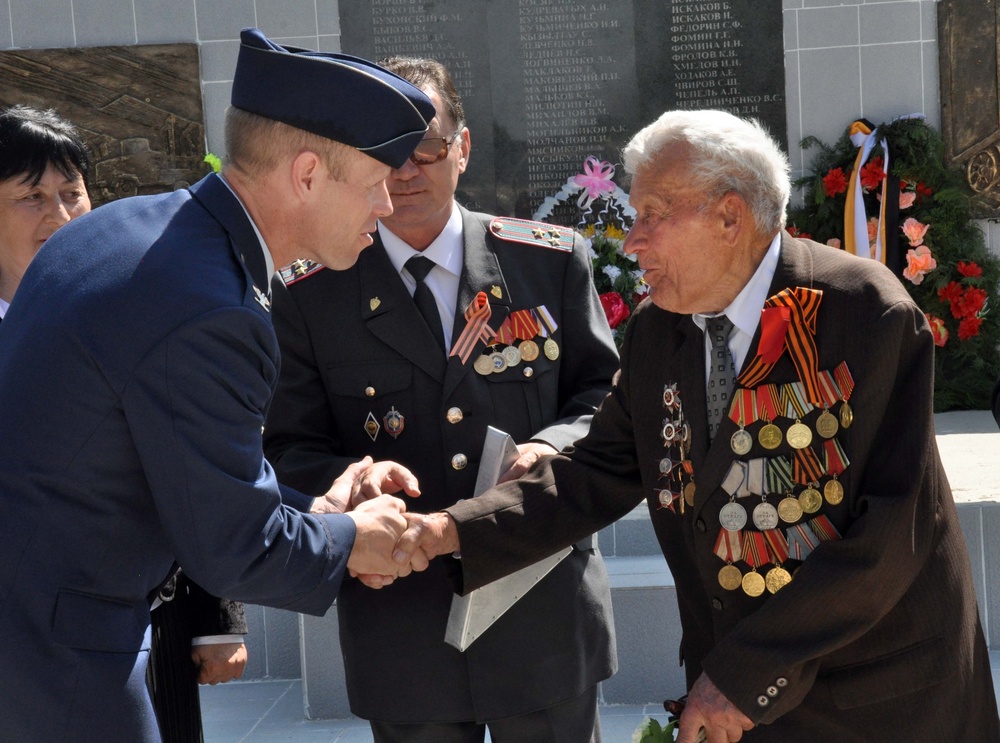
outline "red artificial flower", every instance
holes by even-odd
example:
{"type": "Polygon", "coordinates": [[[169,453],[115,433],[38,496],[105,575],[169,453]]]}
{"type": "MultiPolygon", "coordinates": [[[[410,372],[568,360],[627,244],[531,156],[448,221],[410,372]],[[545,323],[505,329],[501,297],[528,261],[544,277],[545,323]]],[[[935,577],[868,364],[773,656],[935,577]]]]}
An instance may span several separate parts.
{"type": "Polygon", "coordinates": [[[944,302],[955,303],[962,295],[963,291],[961,285],[955,281],[951,281],[946,286],[939,289],[938,294],[940,300],[944,302]]]}
{"type": "Polygon", "coordinates": [[[962,295],[957,301],[952,303],[952,312],[956,318],[968,318],[975,317],[984,308],[987,297],[986,290],[976,287],[967,287],[962,295]]]}
{"type": "Polygon", "coordinates": [[[918,182],[915,188],[916,193],[918,202],[922,202],[925,198],[929,198],[933,193],[932,189],[924,184],[923,182],[918,182]]]}
{"type": "Polygon", "coordinates": [[[822,179],[824,188],[824,192],[827,197],[832,197],[847,191],[847,179],[842,168],[833,168],[822,179]]]}
{"type": "Polygon", "coordinates": [[[787,225],[786,230],[791,237],[805,239],[811,239],[811,234],[800,230],[794,225],[787,225]]]}
{"type": "Polygon", "coordinates": [[[925,313],[927,319],[932,333],[934,344],[939,347],[944,347],[949,337],[949,332],[943,320],[935,316],[925,313]]]}
{"type": "Polygon", "coordinates": [[[959,340],[964,341],[974,337],[978,335],[982,319],[978,317],[966,317],[960,321],[958,331],[959,340]]]}
{"type": "Polygon", "coordinates": [[[965,277],[982,277],[982,270],[977,263],[973,262],[959,261],[957,265],[957,269],[960,274],[965,277]]]}
{"type": "Polygon", "coordinates": [[[611,329],[615,329],[618,325],[629,317],[630,311],[627,305],[618,292],[611,291],[600,295],[599,297],[605,314],[611,329]]]}
{"type": "Polygon", "coordinates": [[[876,157],[862,167],[860,174],[860,180],[864,190],[869,191],[877,188],[885,177],[883,161],[883,157],[876,157]]]}

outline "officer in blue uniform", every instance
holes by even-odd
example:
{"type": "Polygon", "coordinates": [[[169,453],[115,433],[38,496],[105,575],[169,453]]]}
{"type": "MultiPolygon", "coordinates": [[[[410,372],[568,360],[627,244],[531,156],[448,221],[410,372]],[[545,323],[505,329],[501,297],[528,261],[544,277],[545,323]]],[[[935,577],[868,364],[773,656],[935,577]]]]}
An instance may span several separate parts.
{"type": "Polygon", "coordinates": [[[336,597],[345,570],[396,575],[387,556],[403,523],[402,502],[388,496],[347,513],[299,514],[328,504],[279,486],[261,450],[261,428],[280,365],[267,292],[273,268],[302,255],[347,268],[370,242],[376,219],[390,209],[383,179],[411,153],[435,112],[427,97],[398,77],[362,59],[283,48],[248,28],[242,38],[227,124],[227,167],[186,190],[114,202],[62,228],[37,254],[0,328],[0,689],[0,741],[159,741],[159,736],[144,681],[150,635],[150,595],[177,562],[195,582],[217,595],[321,615],[336,597]]]}

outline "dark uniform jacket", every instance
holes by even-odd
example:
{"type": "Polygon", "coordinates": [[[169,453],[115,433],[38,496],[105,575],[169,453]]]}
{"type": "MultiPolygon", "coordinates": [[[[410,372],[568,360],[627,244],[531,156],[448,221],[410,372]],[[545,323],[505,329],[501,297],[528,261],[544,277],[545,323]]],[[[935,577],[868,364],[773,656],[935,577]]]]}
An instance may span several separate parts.
{"type": "MultiPolygon", "coordinates": [[[[265,430],[265,448],[282,482],[310,493],[321,494],[348,463],[370,453],[377,460],[395,460],[409,467],[419,479],[422,496],[407,503],[413,511],[431,512],[472,496],[487,425],[500,428],[519,442],[537,439],[560,449],[586,433],[592,414],[609,390],[618,363],[615,348],[592,282],[587,251],[578,237],[572,250],[504,241],[489,231],[491,217],[462,210],[465,247],[452,343],[466,326],[462,313],[478,291],[486,291],[492,308],[491,327],[495,332],[510,312],[545,305],[557,323],[558,359],[539,358],[483,377],[472,368],[484,345],[480,342],[465,365],[457,356],[445,360],[378,238],[350,271],[317,270],[286,288],[274,281],[274,314],[282,355],[281,377],[265,430]],[[382,419],[392,410],[403,416],[403,431],[393,438],[382,419]],[[364,428],[370,412],[382,428],[373,442],[364,428]]],[[[615,672],[616,665],[608,581],[604,565],[589,539],[463,653],[443,642],[454,587],[448,577],[450,559],[434,561],[430,569],[375,592],[352,580],[340,590],[338,611],[351,708],[360,717],[390,722],[488,720],[533,711],[573,697],[615,672]]]]}
{"type": "MultiPolygon", "coordinates": [[[[744,741],[1000,741],[995,699],[964,539],[933,434],[933,343],[925,318],[897,279],[882,266],[815,243],[784,237],[771,295],[788,286],[823,290],[815,330],[819,370],[832,370],[845,360],[856,384],[849,400],[854,423],[835,434],[850,463],[839,479],[846,496],[838,506],[827,503],[797,523],[825,515],[842,538],[823,541],[801,562],[788,559],[784,567],[795,575],[784,589],[755,598],[721,586],[717,576],[725,563],[714,553],[722,508],[730,499],[721,485],[734,460],[790,455],[787,439],[772,453],[756,441],[761,421],[746,427],[756,440],[750,453],[738,458],[729,445],[738,425],[726,417],[710,447],[706,423],[704,339],[689,316],[673,314],[646,303],[632,318],[622,356],[622,373],[615,390],[595,416],[589,435],[567,456],[556,456],[520,480],[448,509],[458,521],[466,589],[474,588],[620,517],[644,497],[649,501],[654,528],[676,583],[683,632],[682,649],[690,685],[704,669],[721,691],[758,725],[744,741]],[[664,387],[677,382],[692,437],[693,507],[658,508],[657,490],[663,487],[658,463],[664,455],[664,387]]],[[[764,382],[798,382],[799,376],[785,352],[764,382]]],[[[820,409],[801,418],[814,432],[813,447],[820,447],[814,428],[820,409]]],[[[776,421],[785,433],[794,421],[783,417],[776,421]]],[[[762,499],[753,495],[745,500],[748,512],[762,499]]],[[[744,366],[755,356],[759,329],[744,366]]]]}
{"type": "Polygon", "coordinates": [[[353,521],[345,515],[304,516],[281,504],[284,497],[307,507],[304,495],[280,488],[262,453],[260,433],[278,369],[278,347],[260,288],[268,285],[263,255],[246,212],[220,178],[210,176],[188,190],[115,202],[69,223],[50,239],[32,262],[0,332],[0,669],[0,741],[159,741],[144,678],[150,637],[150,592],[162,582],[175,561],[201,586],[217,595],[322,614],[334,599],[355,537],[353,521]]]}

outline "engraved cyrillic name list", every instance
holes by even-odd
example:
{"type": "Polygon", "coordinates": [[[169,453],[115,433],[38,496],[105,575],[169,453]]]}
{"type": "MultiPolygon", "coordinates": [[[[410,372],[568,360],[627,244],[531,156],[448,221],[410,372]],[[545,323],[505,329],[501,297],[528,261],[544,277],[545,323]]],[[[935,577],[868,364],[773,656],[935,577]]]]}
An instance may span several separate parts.
{"type": "Polygon", "coordinates": [[[676,107],[682,109],[723,109],[742,116],[760,116],[765,113],[765,105],[783,100],[782,94],[769,86],[767,90],[757,90],[745,73],[748,38],[746,24],[734,14],[731,1],[712,1],[672,0],[669,19],[669,37],[670,61],[674,76],[674,98],[676,107]]]}
{"type": "MultiPolygon", "coordinates": [[[[609,8],[610,3],[567,3],[563,0],[518,0],[518,39],[522,48],[521,76],[523,80],[527,153],[527,194],[533,208],[563,185],[569,175],[580,172],[585,155],[602,153],[609,139],[622,136],[625,127],[613,121],[608,86],[616,85],[623,77],[623,59],[607,40],[624,32],[621,7],[609,8]]],[[[624,45],[629,62],[632,58],[629,45],[624,45]]]]}

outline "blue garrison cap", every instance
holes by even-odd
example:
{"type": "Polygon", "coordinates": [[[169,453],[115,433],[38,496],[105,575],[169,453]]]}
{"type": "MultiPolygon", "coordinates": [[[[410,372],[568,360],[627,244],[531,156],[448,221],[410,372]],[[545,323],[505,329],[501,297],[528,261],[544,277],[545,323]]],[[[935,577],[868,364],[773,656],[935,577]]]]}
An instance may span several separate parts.
{"type": "Polygon", "coordinates": [[[343,54],[315,52],[279,45],[266,38],[258,28],[246,28],[241,33],[241,45],[232,88],[231,104],[235,107],[346,144],[394,168],[401,167],[424,135],[435,112],[433,104],[423,92],[404,79],[367,60],[343,54]]]}

